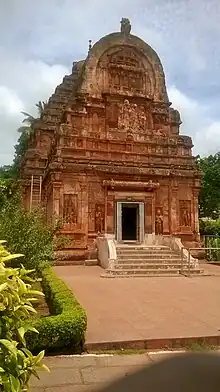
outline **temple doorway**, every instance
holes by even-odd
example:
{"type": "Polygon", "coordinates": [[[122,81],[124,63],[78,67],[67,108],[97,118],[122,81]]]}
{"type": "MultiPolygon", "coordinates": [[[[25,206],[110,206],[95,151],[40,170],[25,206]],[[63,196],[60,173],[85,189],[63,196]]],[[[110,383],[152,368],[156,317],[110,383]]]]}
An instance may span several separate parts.
{"type": "Polygon", "coordinates": [[[141,243],[144,239],[144,203],[140,202],[126,202],[120,201],[115,205],[117,206],[116,211],[116,237],[118,242],[132,242],[132,241],[141,243]]]}
{"type": "Polygon", "coordinates": [[[138,204],[130,203],[132,204],[127,203],[126,204],[122,204],[122,240],[125,241],[137,241],[139,236],[138,234],[139,230],[138,217],[139,219],[139,206],[138,204]]]}

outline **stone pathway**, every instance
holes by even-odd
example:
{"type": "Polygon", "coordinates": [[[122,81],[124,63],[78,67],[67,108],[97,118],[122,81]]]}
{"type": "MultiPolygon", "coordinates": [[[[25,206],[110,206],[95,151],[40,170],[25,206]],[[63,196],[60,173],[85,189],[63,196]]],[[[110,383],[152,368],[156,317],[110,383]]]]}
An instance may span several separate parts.
{"type": "Polygon", "coordinates": [[[88,318],[88,327],[86,339],[86,343],[129,341],[133,340],[148,339],[211,336],[220,335],[220,308],[219,304],[220,292],[220,267],[208,265],[208,272],[216,275],[189,278],[181,277],[168,278],[170,277],[128,278],[104,279],[99,277],[102,271],[101,267],[66,266],[55,267],[57,273],[70,287],[86,311],[88,318]]]}
{"type": "Polygon", "coordinates": [[[51,374],[45,373],[41,373],[41,380],[33,379],[31,392],[128,392],[132,391],[169,392],[219,391],[220,385],[219,369],[220,365],[220,357],[218,353],[208,354],[192,354],[178,356],[174,353],[162,352],[164,353],[148,353],[140,355],[89,356],[55,357],[46,358],[45,362],[51,368],[51,374]],[[169,358],[174,361],[162,361],[169,358]]]}
{"type": "Polygon", "coordinates": [[[97,391],[101,388],[106,386],[119,378],[127,376],[156,361],[163,359],[172,354],[166,353],[151,353],[153,354],[130,355],[99,356],[91,355],[50,357],[46,358],[45,362],[49,367],[51,371],[51,375],[45,372],[40,372],[40,380],[33,379],[31,391],[36,392],[87,392],[97,391]]]}

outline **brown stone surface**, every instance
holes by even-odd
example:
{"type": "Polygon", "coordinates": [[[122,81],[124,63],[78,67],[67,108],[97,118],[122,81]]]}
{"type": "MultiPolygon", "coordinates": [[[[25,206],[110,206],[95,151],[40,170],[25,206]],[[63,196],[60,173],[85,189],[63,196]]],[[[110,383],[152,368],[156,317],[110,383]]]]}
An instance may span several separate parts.
{"type": "Polygon", "coordinates": [[[181,121],[178,111],[170,108],[162,65],[155,51],[141,39],[130,33],[130,22],[123,18],[120,32],[107,35],[90,48],[86,61],[74,62],[71,75],[66,76],[50,98],[48,105],[41,118],[35,123],[35,131],[24,159],[21,175],[24,181],[24,203],[27,207],[36,205],[40,201],[46,210],[48,220],[56,214],[64,220],[62,234],[68,235],[72,240],[71,247],[77,255],[86,258],[98,233],[116,234],[115,215],[117,201],[127,200],[144,203],[145,234],[154,233],[175,235],[189,241],[198,241],[198,193],[200,186],[200,174],[197,170],[191,150],[192,138],[178,134],[181,121]],[[112,181],[121,184],[121,192],[117,192],[116,188],[107,183],[112,181]],[[40,175],[43,180],[41,184],[40,175]]]}
{"type": "Polygon", "coordinates": [[[218,351],[211,356],[207,354],[205,359],[200,356],[193,355],[194,361],[189,355],[186,359],[184,355],[176,352],[150,353],[131,355],[97,356],[92,357],[93,362],[91,362],[91,357],[86,356],[76,357],[68,357],[68,364],[65,357],[60,357],[46,358],[45,361],[51,370],[51,374],[40,374],[41,377],[39,381],[33,379],[31,391],[34,392],[90,392],[107,391],[107,387],[114,384],[119,380],[123,381],[123,388],[110,389],[118,392],[134,390],[131,385],[135,387],[141,392],[146,390],[153,391],[160,391],[163,389],[143,389],[147,379],[152,379],[156,387],[158,382],[163,385],[165,391],[179,391],[178,383],[182,386],[184,379],[188,380],[190,373],[190,367],[193,366],[194,378],[190,385],[194,385],[194,389],[181,389],[181,391],[200,391],[195,387],[199,379],[204,376],[203,382],[207,382],[207,378],[211,378],[210,388],[205,390],[213,391],[211,384],[217,385],[214,378],[216,370],[219,375],[219,363],[220,359],[218,351]],[[129,382],[131,375],[134,375],[134,379],[129,382]],[[156,365],[158,370],[155,375],[156,365]],[[142,375],[145,369],[145,377],[142,375]],[[77,376],[80,374],[80,382],[77,376]],[[171,362],[165,360],[176,360],[171,362]],[[185,361],[185,366],[183,366],[183,361],[185,361]],[[174,389],[168,387],[172,385],[174,389]],[[182,380],[178,380],[181,376],[182,380]],[[188,362],[191,361],[191,366],[188,362]]]}
{"type": "MultiPolygon", "coordinates": [[[[99,277],[103,269],[96,267],[70,267],[55,267],[56,272],[70,287],[86,311],[88,318],[88,327],[86,339],[87,343],[127,341],[150,339],[161,339],[220,335],[220,309],[218,301],[220,294],[220,275],[189,278],[182,277],[170,278],[153,278],[104,279],[99,277]]],[[[209,273],[216,273],[217,267],[208,265],[209,273]]]]}
{"type": "Polygon", "coordinates": [[[142,354],[140,355],[125,355],[95,356],[49,357],[45,359],[45,362],[50,369],[51,373],[50,374],[42,372],[40,374],[40,380],[33,378],[32,383],[32,390],[36,392],[57,390],[68,392],[69,390],[80,391],[90,391],[97,390],[103,386],[105,386],[121,377],[127,376],[141,369],[156,360],[156,356],[153,360],[148,354],[142,354]]]}

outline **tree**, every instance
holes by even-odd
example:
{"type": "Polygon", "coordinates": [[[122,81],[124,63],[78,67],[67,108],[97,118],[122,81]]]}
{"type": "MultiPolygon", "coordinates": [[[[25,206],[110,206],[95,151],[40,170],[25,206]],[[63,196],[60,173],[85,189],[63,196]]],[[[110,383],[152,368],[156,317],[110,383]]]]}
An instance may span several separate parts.
{"type": "Polygon", "coordinates": [[[24,134],[22,133],[27,133],[29,137],[31,133],[32,133],[34,124],[38,118],[39,119],[42,116],[43,112],[46,108],[48,104],[48,103],[43,101],[39,101],[35,106],[37,107],[38,116],[36,118],[32,115],[28,113],[23,111],[21,112],[25,117],[22,122],[24,125],[18,128],[18,132],[24,134]]]}
{"type": "Polygon", "coordinates": [[[28,145],[30,138],[34,133],[34,125],[37,120],[41,117],[48,104],[48,103],[43,101],[39,101],[35,106],[37,107],[38,116],[36,117],[28,113],[23,111],[21,112],[25,117],[21,123],[25,124],[18,128],[18,132],[20,133],[20,138],[19,136],[18,142],[15,146],[14,164],[14,168],[17,175],[18,176],[19,171],[21,162],[24,155],[28,147],[28,145]]]}
{"type": "Polygon", "coordinates": [[[7,165],[0,167],[0,210],[2,207],[6,202],[8,200],[11,198],[17,187],[15,183],[15,178],[16,176],[13,165],[7,165]]]}
{"type": "Polygon", "coordinates": [[[199,155],[197,158],[197,163],[203,174],[202,185],[200,196],[200,213],[201,217],[209,217],[215,219],[220,217],[220,151],[214,155],[211,155],[202,159],[199,155]]]}
{"type": "Polygon", "coordinates": [[[47,102],[43,102],[39,101],[36,105],[38,113],[38,115],[36,118],[30,114],[26,112],[21,112],[25,117],[22,123],[25,124],[18,128],[18,132],[20,133],[17,144],[15,146],[15,151],[13,163],[12,165],[7,165],[0,167],[0,209],[4,204],[11,196],[15,191],[18,186],[17,181],[19,175],[21,163],[24,155],[27,150],[30,138],[34,133],[34,124],[42,115],[48,104],[47,102]]]}

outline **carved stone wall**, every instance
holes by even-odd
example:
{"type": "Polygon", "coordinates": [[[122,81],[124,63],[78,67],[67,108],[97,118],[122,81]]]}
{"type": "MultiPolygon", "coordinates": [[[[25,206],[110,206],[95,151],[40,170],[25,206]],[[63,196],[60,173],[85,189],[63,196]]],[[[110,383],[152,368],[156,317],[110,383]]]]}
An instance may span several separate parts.
{"type": "Polygon", "coordinates": [[[75,194],[64,194],[63,197],[63,223],[72,225],[77,223],[78,219],[78,196],[75,194]]]}
{"type": "MultiPolygon", "coordinates": [[[[192,153],[192,138],[178,134],[181,121],[179,112],[170,106],[166,90],[164,73],[159,58],[152,48],[139,38],[130,34],[130,25],[127,20],[122,20],[121,32],[108,35],[99,41],[90,49],[86,61],[74,63],[71,75],[64,77],[63,81],[49,100],[48,106],[35,126],[36,131],[24,161],[22,177],[31,179],[31,175],[42,175],[44,179],[42,184],[48,216],[58,214],[63,220],[64,226],[62,232],[72,236],[74,249],[85,253],[99,233],[116,234],[116,203],[120,200],[131,200],[144,203],[145,227],[145,234],[155,233],[168,235],[187,236],[192,240],[198,237],[198,195],[200,184],[200,174],[197,169],[192,153]]],[[[25,193],[26,206],[29,204],[30,191],[25,193]]]]}
{"type": "Polygon", "coordinates": [[[181,227],[191,227],[191,201],[189,200],[180,200],[179,203],[179,216],[180,222],[179,222],[181,227]]]}

